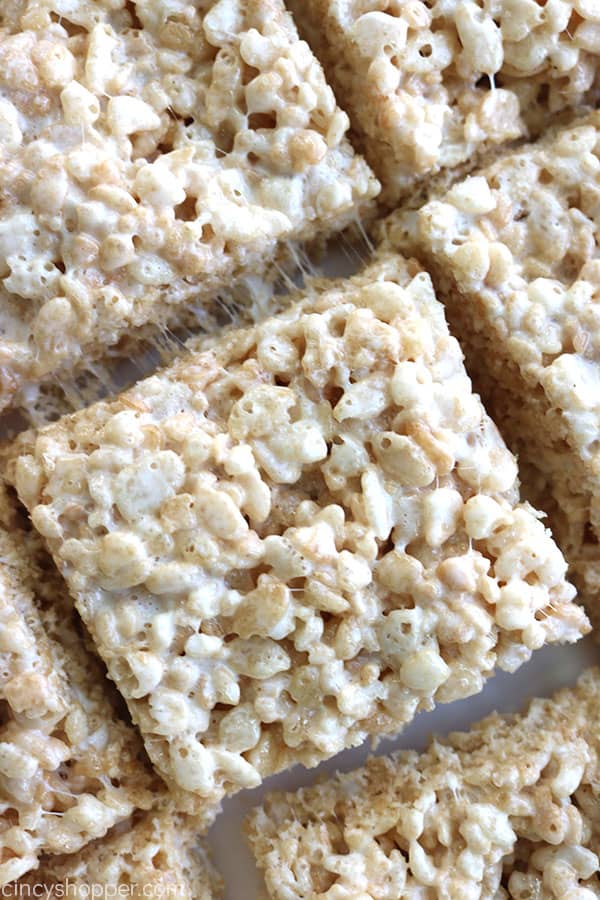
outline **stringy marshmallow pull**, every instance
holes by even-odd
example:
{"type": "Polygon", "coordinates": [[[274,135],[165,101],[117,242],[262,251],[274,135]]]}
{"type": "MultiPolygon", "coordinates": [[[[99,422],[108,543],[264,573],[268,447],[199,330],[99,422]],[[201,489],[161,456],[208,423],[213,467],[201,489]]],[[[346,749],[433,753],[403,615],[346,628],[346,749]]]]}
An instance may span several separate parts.
{"type": "MultiPolygon", "coordinates": [[[[281,0],[256,0],[181,4],[150,0],[132,5],[124,0],[83,0],[77,3],[27,0],[0,5],[0,176],[6,201],[0,215],[0,409],[10,404],[14,395],[56,375],[66,377],[127,335],[155,336],[167,325],[200,319],[206,325],[214,319],[218,295],[240,279],[264,274],[295,254],[288,243],[311,241],[340,230],[368,211],[380,187],[365,162],[354,153],[345,136],[349,124],[308,47],[300,38],[281,0]]],[[[257,314],[255,298],[243,296],[238,315],[257,314]]]]}
{"type": "Polygon", "coordinates": [[[248,330],[225,333],[124,394],[16,439],[7,471],[68,582],[82,616],[146,740],[147,749],[159,771],[183,789],[210,802],[297,762],[311,766],[372,734],[396,733],[418,710],[476,693],[497,666],[512,671],[547,641],[574,641],[589,628],[564,576],[565,562],[533,508],[518,502],[516,464],[470,386],[457,342],[451,337],[428,275],[413,262],[388,254],[351,280],[317,284],[295,298],[286,312],[248,330]]]}

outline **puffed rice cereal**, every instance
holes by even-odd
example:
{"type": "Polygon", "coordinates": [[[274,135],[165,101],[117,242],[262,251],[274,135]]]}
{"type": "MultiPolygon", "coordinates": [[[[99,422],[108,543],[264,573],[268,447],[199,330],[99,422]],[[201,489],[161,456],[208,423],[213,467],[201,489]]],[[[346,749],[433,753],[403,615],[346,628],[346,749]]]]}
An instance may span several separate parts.
{"type": "Polygon", "coordinates": [[[260,868],[264,869],[267,889],[271,900],[397,900],[401,898],[499,898],[561,900],[595,900],[599,894],[600,806],[597,798],[600,781],[600,669],[591,669],[582,676],[576,688],[559,692],[552,700],[533,700],[526,713],[516,716],[491,715],[469,731],[434,741],[424,754],[408,751],[369,760],[366,767],[294,793],[271,795],[247,820],[247,835],[260,868]]]}
{"type": "Polygon", "coordinates": [[[289,4],[312,47],[322,61],[334,89],[351,116],[360,147],[383,184],[382,200],[392,207],[444,170],[471,167],[483,154],[522,135],[537,136],[557,112],[600,101],[600,6],[596,0],[419,0],[290,0],[289,4]]]}
{"type": "Polygon", "coordinates": [[[13,397],[11,409],[0,416],[0,429],[3,440],[7,441],[28,427],[38,428],[91,404],[99,399],[116,395],[144,377],[169,364],[186,348],[198,348],[207,336],[234,324],[241,327],[275,314],[287,305],[287,280],[254,275],[240,280],[226,290],[221,291],[215,303],[201,309],[197,306],[188,307],[178,315],[177,329],[154,333],[127,335],[98,359],[84,359],[67,374],[58,379],[23,384],[13,397]]]}
{"type": "Polygon", "coordinates": [[[53,375],[64,378],[79,362],[97,357],[126,334],[172,322],[192,301],[200,307],[239,276],[262,270],[292,242],[311,240],[342,228],[358,217],[379,186],[363,160],[355,155],[344,136],[349,125],[308,46],[301,41],[281,0],[147,0],[135,3],[128,0],[21,0],[0,6],[0,409],[24,385],[53,375]]]}
{"type": "Polygon", "coordinates": [[[417,711],[478,692],[497,666],[512,672],[545,642],[575,642],[589,627],[565,577],[566,563],[532,507],[519,503],[516,463],[470,386],[457,341],[451,337],[428,275],[414,262],[389,254],[352,279],[313,284],[289,310],[250,329],[230,332],[117,397],[16,439],[7,472],[67,581],[78,608],[146,740],[147,751],[162,775],[209,803],[297,762],[310,766],[372,735],[397,732],[417,711]]]}
{"type": "Polygon", "coordinates": [[[132,728],[118,719],[110,688],[99,662],[86,651],[64,584],[45,553],[38,535],[19,529],[14,501],[0,488],[0,699],[3,705],[0,726],[0,885],[4,885],[38,865],[38,856],[76,851],[90,840],[103,836],[112,825],[128,818],[135,808],[150,808],[160,787],[145,758],[142,745],[132,728]]]}
{"type": "Polygon", "coordinates": [[[103,900],[110,900],[116,896],[132,898],[177,898],[181,900],[215,900],[222,895],[222,881],[211,864],[207,848],[196,836],[193,820],[165,811],[158,813],[146,813],[117,827],[104,839],[93,842],[80,852],[46,859],[37,870],[13,885],[14,895],[7,889],[4,896],[18,898],[29,896],[68,897],[74,900],[89,900],[90,896],[103,900]],[[46,893],[30,894],[24,893],[27,887],[33,888],[40,885],[46,893]]]}
{"type": "Polygon", "coordinates": [[[600,114],[595,113],[537,144],[521,149],[453,188],[442,200],[429,203],[418,215],[417,239],[447,306],[449,318],[461,338],[476,385],[513,449],[542,477],[536,493],[548,506],[552,527],[581,590],[590,599],[590,611],[597,609],[600,590],[600,303],[600,114]]]}

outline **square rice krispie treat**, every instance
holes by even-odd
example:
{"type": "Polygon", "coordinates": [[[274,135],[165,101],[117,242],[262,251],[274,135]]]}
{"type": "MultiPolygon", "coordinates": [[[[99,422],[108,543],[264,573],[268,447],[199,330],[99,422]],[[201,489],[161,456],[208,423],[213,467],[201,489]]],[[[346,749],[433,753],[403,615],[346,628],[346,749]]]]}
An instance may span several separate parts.
{"type": "Polygon", "coordinates": [[[457,733],[433,742],[425,754],[406,751],[384,758],[371,758],[363,768],[295,793],[271,795],[249,818],[246,832],[260,868],[264,869],[269,896],[275,900],[299,900],[318,897],[324,900],[397,900],[401,897],[488,898],[593,900],[599,895],[600,806],[598,793],[600,782],[600,669],[587,670],[575,689],[563,690],[550,700],[534,700],[525,714],[514,716],[491,715],[466,733],[457,733]]]}
{"type": "Polygon", "coordinates": [[[79,610],[141,730],[157,769],[184,789],[211,802],[294,763],[312,765],[372,735],[396,732],[420,710],[478,692],[496,666],[513,671],[545,642],[576,640],[589,626],[564,575],[567,564],[533,509],[519,503],[516,464],[470,386],[457,341],[451,337],[428,275],[414,262],[389,254],[352,279],[313,285],[289,310],[251,329],[230,332],[109,402],[105,401],[16,440],[7,472],[69,584],[79,610]]]}
{"type": "Polygon", "coordinates": [[[493,416],[512,447],[540,477],[530,480],[537,496],[545,498],[556,535],[584,593],[594,597],[600,590],[600,199],[600,113],[594,113],[536,145],[529,146],[497,162],[479,174],[454,187],[441,201],[428,204],[418,215],[418,241],[447,307],[449,319],[467,354],[469,369],[493,416]]]}
{"type": "Polygon", "coordinates": [[[7,405],[19,387],[52,374],[62,377],[81,361],[98,356],[124,334],[172,321],[192,301],[200,308],[237,277],[261,270],[292,242],[313,240],[352,223],[379,189],[375,178],[344,137],[348,124],[307,45],[299,39],[292,20],[279,0],[199,0],[193,4],[175,0],[81,0],[25,0],[0,6],[0,407],[7,405]]]}
{"type": "Polygon", "coordinates": [[[198,839],[193,819],[164,810],[158,813],[144,813],[115,827],[107,837],[93,842],[78,853],[46,858],[41,861],[40,867],[13,885],[14,894],[7,888],[4,895],[19,898],[32,895],[25,893],[27,887],[43,886],[46,896],[67,897],[82,900],[120,897],[143,898],[179,898],[183,900],[215,900],[222,895],[222,881],[211,864],[207,847],[198,839]]]}
{"type": "Polygon", "coordinates": [[[14,503],[1,488],[0,501],[0,884],[4,884],[36,866],[39,854],[73,852],[131,814],[135,808],[149,808],[160,785],[149,766],[140,741],[133,729],[118,717],[113,690],[99,663],[86,649],[66,587],[44,550],[39,535],[20,530],[14,503]]]}
{"type": "Polygon", "coordinates": [[[495,0],[483,3],[475,0],[289,0],[298,22],[322,63],[342,105],[349,111],[360,147],[383,184],[382,200],[391,207],[419,189],[428,189],[432,176],[457,168],[471,168],[481,155],[520,136],[538,134],[554,113],[600,100],[600,6],[596,0],[495,0]]]}

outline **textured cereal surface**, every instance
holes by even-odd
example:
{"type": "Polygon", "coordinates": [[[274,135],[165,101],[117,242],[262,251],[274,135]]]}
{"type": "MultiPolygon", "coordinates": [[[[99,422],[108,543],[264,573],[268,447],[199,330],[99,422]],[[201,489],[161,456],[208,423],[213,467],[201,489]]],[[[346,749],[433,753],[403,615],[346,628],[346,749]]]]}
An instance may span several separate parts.
{"type": "Polygon", "coordinates": [[[99,663],[86,651],[65,586],[44,551],[39,536],[19,530],[13,504],[2,487],[0,500],[0,697],[3,706],[0,727],[0,883],[5,884],[35,866],[40,853],[72,852],[103,834],[116,823],[128,817],[135,808],[151,806],[158,785],[143,755],[142,745],[132,728],[118,719],[105,676],[99,663]]]}
{"type": "Polygon", "coordinates": [[[432,175],[473,161],[491,149],[521,136],[538,134],[553,114],[599,100],[600,11],[596,0],[553,0],[547,3],[526,0],[436,0],[291,0],[289,5],[324,66],[337,95],[349,111],[363,150],[384,186],[382,198],[391,205],[407,198],[419,181],[429,181],[432,175]]]}
{"type": "Polygon", "coordinates": [[[598,212],[600,201],[600,116],[597,112],[541,142],[522,149],[453,188],[442,200],[429,203],[418,215],[417,232],[422,251],[434,271],[454,325],[462,335],[472,371],[497,421],[502,421],[507,437],[525,458],[541,470],[554,496],[553,525],[575,573],[588,594],[600,591],[600,569],[596,552],[600,531],[600,445],[597,439],[600,426],[600,264],[598,212]]]}
{"type": "Polygon", "coordinates": [[[396,900],[400,897],[421,898],[548,898],[592,900],[600,895],[600,718],[600,669],[586,671],[574,689],[561,691],[551,700],[534,700],[525,714],[503,718],[495,713],[467,732],[434,741],[423,755],[408,750],[389,757],[371,758],[363,768],[295,793],[271,795],[247,820],[247,834],[272,900],[396,900]]]}
{"type": "Polygon", "coordinates": [[[518,503],[515,462],[471,389],[457,342],[450,335],[429,278],[416,264],[390,254],[350,280],[317,284],[286,312],[252,329],[231,332],[108,403],[100,403],[38,432],[19,437],[8,472],[69,584],[77,606],[145,738],[147,750],[161,774],[209,802],[298,761],[311,766],[372,734],[396,732],[419,710],[477,692],[496,666],[512,671],[547,641],[575,641],[589,627],[564,576],[566,563],[532,508],[518,503]]]}
{"type": "Polygon", "coordinates": [[[48,374],[67,372],[82,359],[99,354],[123,335],[148,324],[160,325],[175,318],[177,305],[192,301],[199,306],[238,276],[263,269],[284,242],[311,239],[348,225],[378,189],[377,181],[343,136],[348,124],[307,45],[301,41],[280,0],[144,0],[85,0],[77,3],[31,0],[1,5],[0,26],[0,403],[5,406],[17,389],[48,374]]]}
{"type": "Polygon", "coordinates": [[[97,898],[110,898],[116,896],[115,889],[121,889],[121,896],[138,898],[159,897],[176,897],[185,900],[213,900],[222,895],[222,881],[211,864],[206,846],[198,840],[192,819],[165,811],[158,813],[144,813],[118,826],[104,839],[95,841],[78,853],[45,858],[38,869],[14,885],[15,897],[22,896],[26,886],[42,885],[49,895],[66,896],[83,900],[89,897],[92,886],[97,898]]]}
{"type": "MultiPolygon", "coordinates": [[[[102,399],[114,396],[160,368],[168,365],[187,349],[198,349],[206,338],[227,328],[243,327],[277,313],[287,305],[290,281],[287,269],[280,269],[281,277],[276,280],[272,272],[264,276],[250,275],[221,291],[214,301],[201,307],[194,303],[179,311],[176,324],[159,330],[151,328],[138,330],[124,336],[97,359],[83,358],[78,365],[56,378],[24,383],[12,398],[11,408],[0,412],[0,431],[5,441],[9,441],[17,434],[29,427],[38,428],[102,399]]],[[[307,270],[310,264],[304,252],[295,254],[296,261],[307,270]]]]}

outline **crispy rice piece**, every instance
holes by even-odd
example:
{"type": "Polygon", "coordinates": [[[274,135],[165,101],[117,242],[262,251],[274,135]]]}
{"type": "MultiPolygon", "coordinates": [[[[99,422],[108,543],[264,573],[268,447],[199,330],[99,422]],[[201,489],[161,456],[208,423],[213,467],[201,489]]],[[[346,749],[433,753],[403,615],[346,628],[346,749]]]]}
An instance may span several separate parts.
{"type": "Polygon", "coordinates": [[[113,690],[99,662],[86,650],[65,585],[44,550],[39,536],[21,529],[15,505],[2,486],[0,493],[0,682],[1,715],[0,730],[0,884],[5,884],[35,866],[40,853],[73,852],[129,816],[135,808],[149,808],[161,787],[146,760],[141,741],[130,726],[118,718],[113,690]]]}
{"type": "Polygon", "coordinates": [[[291,794],[272,794],[247,818],[247,836],[260,868],[264,869],[269,896],[275,900],[396,900],[400,897],[489,898],[575,898],[594,900],[600,893],[599,863],[600,837],[600,669],[590,669],[581,677],[576,688],[559,692],[553,699],[534,699],[524,714],[504,717],[494,713],[465,733],[457,732],[433,742],[424,754],[404,750],[389,757],[371,758],[363,768],[291,794]]]}
{"type": "Polygon", "coordinates": [[[511,446],[548,486],[545,500],[553,528],[583,595],[588,595],[592,614],[600,587],[600,440],[600,408],[597,401],[600,385],[600,114],[595,113],[550,137],[510,155],[452,189],[441,201],[431,202],[418,215],[417,233],[421,251],[434,275],[455,333],[459,335],[467,356],[469,369],[491,412],[511,446]]]}
{"type": "MultiPolygon", "coordinates": [[[[115,396],[141,379],[170,364],[186,349],[194,350],[200,348],[206,338],[227,328],[247,326],[277,313],[287,306],[291,281],[285,274],[281,280],[255,276],[244,279],[229,289],[220,293],[214,312],[216,317],[210,321],[196,308],[186,307],[186,315],[179,317],[175,330],[167,329],[153,334],[148,331],[144,337],[126,335],[97,360],[84,360],[66,376],[23,386],[13,397],[12,407],[0,414],[0,432],[4,441],[8,441],[27,428],[38,428],[100,400],[115,396]]],[[[307,259],[301,259],[300,264],[308,270],[307,259]]]]}
{"type": "Polygon", "coordinates": [[[522,136],[539,134],[550,118],[563,110],[597,102],[600,97],[598,70],[600,16],[596,0],[559,0],[546,5],[532,0],[500,0],[492,4],[466,0],[368,0],[290,0],[289,6],[323,66],[338,97],[350,114],[359,146],[383,184],[382,201],[394,206],[443,170],[473,165],[492,148],[522,136]]]}
{"type": "Polygon", "coordinates": [[[167,897],[183,900],[214,900],[222,895],[222,881],[211,864],[207,847],[199,841],[194,820],[165,810],[158,813],[144,813],[132,820],[117,826],[105,839],[94,841],[77,854],[43,858],[40,868],[14,884],[14,898],[24,898],[26,886],[42,885],[50,895],[85,899],[91,896],[102,898],[124,896],[136,898],[167,897]],[[121,894],[114,893],[120,886],[121,894]]]}
{"type": "Polygon", "coordinates": [[[516,464],[471,388],[457,341],[450,336],[429,277],[416,263],[389,254],[352,279],[314,284],[290,310],[252,329],[230,332],[110,402],[103,402],[34,433],[22,434],[12,447],[7,471],[69,584],[79,610],[146,740],[147,750],[159,772],[210,803],[296,762],[311,766],[370,735],[396,732],[420,710],[478,692],[496,666],[513,671],[546,641],[575,641],[589,626],[564,577],[566,563],[532,508],[518,503],[516,464]]]}
{"type": "Polygon", "coordinates": [[[199,0],[195,2],[92,0],[66,4],[60,0],[32,0],[6,7],[0,41],[0,403],[6,406],[19,388],[50,375],[65,377],[80,361],[99,356],[123,335],[173,322],[186,305],[207,303],[237,278],[262,271],[296,241],[312,241],[345,227],[364,212],[379,186],[365,162],[354,154],[344,135],[348,124],[307,45],[301,41],[281,0],[199,0]]]}

